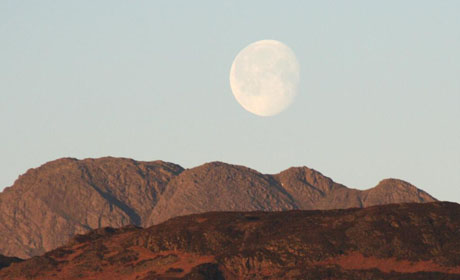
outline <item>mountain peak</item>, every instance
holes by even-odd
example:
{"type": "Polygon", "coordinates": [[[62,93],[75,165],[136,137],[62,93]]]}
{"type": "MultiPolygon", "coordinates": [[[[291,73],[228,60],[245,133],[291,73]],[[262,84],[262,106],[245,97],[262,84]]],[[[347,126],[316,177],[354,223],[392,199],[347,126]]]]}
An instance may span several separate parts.
{"type": "Polygon", "coordinates": [[[376,188],[379,187],[411,187],[416,188],[412,184],[406,181],[400,179],[394,178],[385,178],[387,179],[383,179],[377,184],[376,188]]]}
{"type": "Polygon", "coordinates": [[[363,206],[368,206],[377,204],[379,202],[382,204],[396,203],[409,202],[416,202],[420,203],[427,202],[437,201],[436,199],[424,191],[419,189],[408,182],[398,179],[393,178],[389,178],[380,181],[376,187],[367,190],[362,192],[361,198],[363,202],[363,206]]]}

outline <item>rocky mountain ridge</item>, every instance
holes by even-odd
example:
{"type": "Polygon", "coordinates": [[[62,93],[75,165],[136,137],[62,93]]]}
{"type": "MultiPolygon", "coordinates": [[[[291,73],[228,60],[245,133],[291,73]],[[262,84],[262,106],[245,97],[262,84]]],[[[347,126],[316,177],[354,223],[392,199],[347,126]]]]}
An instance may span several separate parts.
{"type": "Polygon", "coordinates": [[[161,161],[143,162],[130,159],[106,157],[106,158],[80,160],[68,158],[59,159],[29,170],[18,178],[12,187],[6,188],[0,195],[0,254],[25,258],[38,255],[62,245],[76,234],[81,234],[100,227],[122,227],[130,224],[145,227],[160,223],[172,217],[183,215],[213,211],[276,211],[298,209],[335,209],[355,207],[364,207],[381,204],[407,202],[427,202],[436,201],[433,197],[404,181],[393,179],[382,180],[376,187],[363,191],[348,188],[312,169],[305,167],[294,167],[273,175],[262,174],[250,168],[218,162],[207,163],[191,169],[185,169],[175,164],[161,161]]]}

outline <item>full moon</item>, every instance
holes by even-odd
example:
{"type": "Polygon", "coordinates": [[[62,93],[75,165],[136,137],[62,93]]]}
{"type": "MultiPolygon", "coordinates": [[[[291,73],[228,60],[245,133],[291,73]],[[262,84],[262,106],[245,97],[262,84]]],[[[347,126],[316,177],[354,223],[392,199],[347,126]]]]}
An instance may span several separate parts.
{"type": "Polygon", "coordinates": [[[261,116],[270,116],[275,115],[283,111],[291,104],[298,92],[299,76],[299,64],[293,51],[286,45],[281,42],[274,40],[260,40],[249,45],[239,52],[233,61],[230,73],[230,85],[233,93],[237,101],[243,108],[252,113],[261,116]]]}

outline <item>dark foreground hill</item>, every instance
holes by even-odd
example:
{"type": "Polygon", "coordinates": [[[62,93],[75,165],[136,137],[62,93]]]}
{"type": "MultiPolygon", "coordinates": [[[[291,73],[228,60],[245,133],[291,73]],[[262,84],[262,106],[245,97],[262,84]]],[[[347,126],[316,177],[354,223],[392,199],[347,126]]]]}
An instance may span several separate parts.
{"type": "Polygon", "coordinates": [[[120,229],[104,228],[74,237],[70,243],[45,254],[0,270],[0,279],[373,279],[460,279],[460,204],[435,202],[423,204],[393,204],[360,209],[269,212],[214,212],[173,218],[164,223],[143,229],[130,226],[120,229]]]}
{"type": "Polygon", "coordinates": [[[393,179],[382,180],[375,188],[363,191],[348,188],[333,181],[315,170],[304,167],[290,168],[278,174],[272,175],[262,174],[250,168],[218,162],[209,163],[186,170],[175,164],[160,161],[142,162],[129,159],[108,157],[108,158],[78,160],[70,158],[65,158],[50,162],[36,169],[31,169],[19,177],[12,187],[6,188],[0,195],[0,254],[25,258],[41,254],[64,244],[74,235],[87,232],[92,229],[103,227],[120,227],[132,224],[138,226],[147,227],[161,222],[175,216],[212,211],[252,211],[259,210],[270,211],[300,209],[335,209],[405,202],[425,202],[436,201],[433,197],[404,181],[393,179]]]}
{"type": "Polygon", "coordinates": [[[13,263],[20,262],[23,260],[15,257],[9,257],[1,255],[0,256],[0,269],[7,267],[13,263]]]}

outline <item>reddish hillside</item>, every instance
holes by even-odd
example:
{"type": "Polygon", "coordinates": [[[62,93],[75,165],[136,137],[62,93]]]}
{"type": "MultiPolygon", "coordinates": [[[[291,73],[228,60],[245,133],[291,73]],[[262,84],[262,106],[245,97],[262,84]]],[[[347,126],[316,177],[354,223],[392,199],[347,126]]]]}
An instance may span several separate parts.
{"type": "Polygon", "coordinates": [[[308,279],[460,279],[460,204],[435,202],[422,204],[397,204],[341,210],[265,212],[214,212],[174,218],[164,223],[144,229],[132,227],[118,229],[106,228],[97,230],[85,235],[77,236],[65,246],[45,254],[0,270],[0,279],[308,279]]]}
{"type": "Polygon", "coordinates": [[[295,209],[333,209],[359,207],[398,202],[425,202],[436,201],[430,195],[403,181],[391,179],[382,181],[377,187],[364,191],[355,190],[336,183],[315,170],[304,167],[292,168],[275,175],[265,175],[246,167],[217,162],[209,163],[187,170],[177,165],[160,161],[140,162],[125,158],[107,158],[78,160],[67,158],[50,162],[38,168],[29,170],[16,181],[13,186],[0,193],[0,254],[25,258],[41,254],[66,243],[72,235],[107,226],[119,227],[131,224],[145,227],[159,223],[175,216],[212,211],[247,211],[260,210],[271,211],[295,209]]]}

